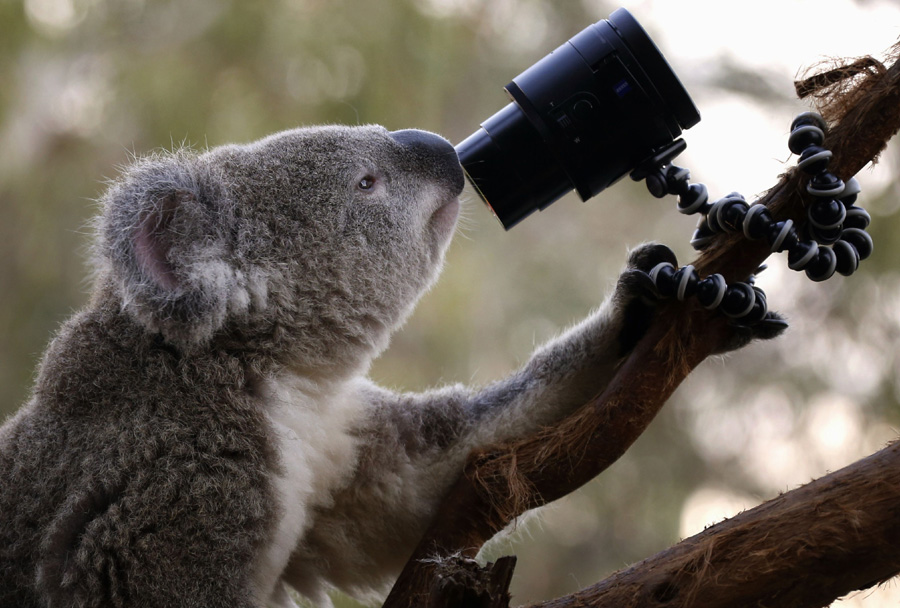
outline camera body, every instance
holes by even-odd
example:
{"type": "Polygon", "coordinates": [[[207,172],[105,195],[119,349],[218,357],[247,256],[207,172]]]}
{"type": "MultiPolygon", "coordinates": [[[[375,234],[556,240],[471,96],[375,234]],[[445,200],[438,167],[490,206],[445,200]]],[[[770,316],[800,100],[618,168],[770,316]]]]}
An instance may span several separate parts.
{"type": "Polygon", "coordinates": [[[513,101],[483,123],[481,128],[455,147],[471,183],[507,230],[536,210],[543,209],[574,189],[583,201],[591,198],[623,177],[646,159],[669,147],[683,131],[698,123],[701,117],[690,96],[647,33],[626,9],[618,9],[607,19],[591,25],[522,73],[504,88],[513,101]]]}

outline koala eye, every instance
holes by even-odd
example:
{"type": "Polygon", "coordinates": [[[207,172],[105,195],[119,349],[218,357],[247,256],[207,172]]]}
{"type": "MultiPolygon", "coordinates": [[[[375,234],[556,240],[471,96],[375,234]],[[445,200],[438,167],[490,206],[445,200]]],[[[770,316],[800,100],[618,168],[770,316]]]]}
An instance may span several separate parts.
{"type": "Polygon", "coordinates": [[[376,178],[371,175],[367,175],[358,181],[357,188],[364,191],[370,190],[375,186],[376,178]]]}

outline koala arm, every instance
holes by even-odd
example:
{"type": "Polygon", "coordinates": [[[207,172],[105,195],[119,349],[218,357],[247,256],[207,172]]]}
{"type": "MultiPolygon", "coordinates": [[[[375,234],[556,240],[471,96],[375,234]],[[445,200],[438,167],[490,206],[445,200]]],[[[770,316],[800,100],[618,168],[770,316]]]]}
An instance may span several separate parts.
{"type": "Polygon", "coordinates": [[[467,455],[474,449],[493,443],[527,435],[543,426],[552,425],[583,404],[604,388],[612,377],[618,364],[640,337],[648,324],[655,304],[648,290],[646,270],[660,262],[675,259],[670,249],[657,245],[647,245],[634,252],[613,293],[597,311],[536,351],[522,368],[510,376],[479,390],[457,385],[423,393],[394,393],[369,383],[361,386],[362,396],[373,407],[366,427],[360,474],[370,479],[389,476],[403,488],[397,495],[405,505],[423,503],[423,516],[431,515],[431,509],[460,474],[467,455]]]}
{"type": "Polygon", "coordinates": [[[380,411],[378,424],[392,424],[409,427],[411,417],[421,429],[406,428],[402,434],[415,444],[439,445],[443,442],[459,443],[468,449],[525,435],[559,420],[601,391],[612,377],[618,364],[631,350],[648,326],[656,303],[647,271],[660,262],[674,262],[674,255],[665,245],[647,244],[633,251],[626,267],[620,276],[614,291],[596,311],[535,351],[523,367],[508,377],[478,390],[459,385],[419,394],[395,394],[373,386],[366,388],[380,411]]]}

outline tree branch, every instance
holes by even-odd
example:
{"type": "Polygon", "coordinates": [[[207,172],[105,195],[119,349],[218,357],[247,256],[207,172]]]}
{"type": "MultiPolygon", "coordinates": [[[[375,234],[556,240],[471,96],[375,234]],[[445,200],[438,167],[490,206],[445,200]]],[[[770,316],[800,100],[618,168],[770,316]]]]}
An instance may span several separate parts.
{"type": "Polygon", "coordinates": [[[795,608],[815,608],[829,605],[836,597],[883,582],[900,571],[900,444],[894,443],[880,452],[711,527],[697,535],[573,595],[534,605],[529,608],[656,608],[757,606],[795,608]]]}
{"type": "MultiPolygon", "coordinates": [[[[444,501],[433,523],[403,571],[384,606],[390,608],[420,605],[435,575],[438,562],[428,558],[456,554],[472,558],[486,541],[526,510],[545,504],[578,488],[616,461],[644,431],[674,390],[697,365],[732,338],[732,331],[720,314],[715,316],[694,303],[664,306],[645,335],[603,392],[558,425],[528,438],[471,454],[463,475],[444,501]]],[[[862,84],[866,94],[853,96],[853,103],[841,110],[839,122],[831,128],[826,143],[835,155],[829,168],[840,177],[849,179],[877,155],[900,128],[900,61],[870,77],[862,84]]],[[[770,255],[764,243],[747,240],[738,235],[724,235],[693,264],[702,276],[720,272],[729,281],[744,280],[770,255]]],[[[762,199],[776,218],[804,219],[809,198],[802,186],[805,177],[795,170],[788,172],[762,199]]]]}

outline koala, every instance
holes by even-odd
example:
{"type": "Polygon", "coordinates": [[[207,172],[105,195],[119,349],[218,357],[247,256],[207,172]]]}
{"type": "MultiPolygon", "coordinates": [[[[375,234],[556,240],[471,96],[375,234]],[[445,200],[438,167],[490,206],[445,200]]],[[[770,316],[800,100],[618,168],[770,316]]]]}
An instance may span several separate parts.
{"type": "Polygon", "coordinates": [[[176,151],[138,159],[102,196],[93,254],[95,282],[89,303],[63,325],[43,356],[29,401],[0,428],[0,606],[24,608],[187,607],[294,607],[289,588],[327,606],[327,591],[334,587],[366,600],[384,592],[401,569],[472,449],[530,433],[567,415],[604,387],[653,314],[645,273],[660,261],[675,261],[667,247],[648,245],[634,252],[613,293],[597,311],[541,348],[515,374],[479,389],[456,384],[417,394],[390,391],[369,381],[366,371],[438,276],[457,221],[464,176],[452,144],[437,135],[417,130],[389,131],[379,126],[323,126],[285,131],[246,145],[227,145],[199,153],[176,151]]]}

